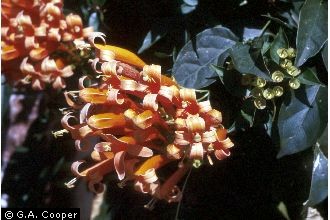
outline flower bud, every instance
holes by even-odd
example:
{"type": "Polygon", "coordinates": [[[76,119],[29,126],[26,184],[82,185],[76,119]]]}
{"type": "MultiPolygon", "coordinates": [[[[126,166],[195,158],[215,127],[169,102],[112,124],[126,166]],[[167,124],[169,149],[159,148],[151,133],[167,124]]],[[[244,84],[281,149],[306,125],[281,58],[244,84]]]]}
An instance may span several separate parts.
{"type": "Polygon", "coordinates": [[[288,54],[288,53],[287,49],[283,48],[279,48],[277,51],[278,56],[283,59],[286,58],[287,58],[288,54]]]}
{"type": "Polygon", "coordinates": [[[289,86],[293,89],[298,89],[300,86],[300,81],[298,80],[299,79],[293,78],[289,81],[289,86]]]}
{"type": "Polygon", "coordinates": [[[295,49],[293,48],[288,48],[287,51],[289,59],[290,58],[294,58],[296,55],[295,49]]]}
{"type": "Polygon", "coordinates": [[[296,76],[300,74],[301,72],[301,70],[294,66],[292,66],[287,69],[288,74],[295,77],[296,76]]]}
{"type": "Polygon", "coordinates": [[[274,99],[275,93],[271,88],[268,88],[264,90],[263,93],[263,97],[267,99],[268,100],[272,99],[273,97],[274,99]]]}
{"type": "Polygon", "coordinates": [[[284,78],[284,74],[280,71],[277,71],[273,72],[272,76],[271,76],[273,81],[276,82],[282,82],[284,78]]]}
{"type": "Polygon", "coordinates": [[[289,68],[293,65],[291,60],[287,59],[284,59],[284,60],[280,62],[280,66],[285,69],[289,68]]]}
{"type": "Polygon", "coordinates": [[[252,85],[262,88],[263,87],[266,85],[266,80],[265,80],[261,78],[258,77],[256,78],[255,79],[252,83],[252,85]]]}
{"type": "Polygon", "coordinates": [[[194,166],[192,167],[199,168],[202,164],[203,163],[199,160],[196,159],[194,160],[192,165],[194,166]]]}
{"type": "Polygon", "coordinates": [[[263,109],[266,107],[266,100],[264,98],[260,97],[259,97],[255,99],[254,102],[255,107],[262,110],[263,109]]]}
{"type": "Polygon", "coordinates": [[[279,97],[283,95],[283,87],[279,86],[275,86],[273,89],[274,92],[276,97],[279,97]]]}
{"type": "Polygon", "coordinates": [[[261,97],[263,92],[263,89],[256,87],[252,89],[250,93],[253,97],[258,98],[256,97],[261,97]]]}

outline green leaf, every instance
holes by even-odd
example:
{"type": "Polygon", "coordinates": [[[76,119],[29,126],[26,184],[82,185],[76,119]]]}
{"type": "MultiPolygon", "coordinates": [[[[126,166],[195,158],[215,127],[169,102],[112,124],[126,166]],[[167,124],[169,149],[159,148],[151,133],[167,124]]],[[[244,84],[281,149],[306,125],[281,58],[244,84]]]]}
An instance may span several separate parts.
{"type": "Polygon", "coordinates": [[[322,56],[324,64],[327,70],[328,70],[328,41],[327,39],[326,43],[325,43],[321,53],[322,53],[322,56]]]}
{"type": "MultiPolygon", "coordinates": [[[[251,54],[252,54],[250,49],[251,49],[249,45],[238,42],[233,47],[229,49],[229,53],[232,59],[235,69],[241,73],[245,74],[248,73],[253,74],[259,77],[263,78],[267,80],[271,80],[269,75],[266,73],[268,72],[263,62],[257,62],[252,58],[251,54]]],[[[255,56],[255,52],[253,52],[254,57],[255,56]]],[[[260,50],[258,53],[261,55],[260,50]]]]}
{"type": "Polygon", "coordinates": [[[198,0],[183,0],[184,3],[191,6],[197,6],[198,4],[198,0]]]}
{"type": "Polygon", "coordinates": [[[143,42],[141,46],[138,51],[138,54],[140,54],[151,47],[153,45],[166,35],[167,31],[167,29],[162,27],[163,28],[157,28],[149,31],[145,37],[143,42]]]}
{"type": "Polygon", "coordinates": [[[295,27],[293,26],[292,26],[278,18],[270,16],[271,15],[260,15],[267,18],[285,27],[289,29],[293,29],[295,27]]]}
{"type": "Polygon", "coordinates": [[[315,144],[318,138],[322,133],[327,124],[327,88],[319,86],[304,86],[293,94],[289,102],[285,101],[281,107],[278,118],[278,129],[280,140],[280,151],[278,154],[278,158],[305,150],[315,144]],[[308,105],[307,105],[303,102],[308,102],[308,105]],[[301,100],[306,98],[306,101],[301,100]]]}
{"type": "Polygon", "coordinates": [[[93,27],[96,32],[99,29],[100,21],[99,17],[97,13],[98,12],[93,12],[89,17],[88,21],[88,25],[93,27]]]}
{"type": "Polygon", "coordinates": [[[184,2],[181,6],[181,13],[184,14],[188,14],[195,10],[196,8],[196,6],[192,6],[185,3],[184,2]]]}
{"type": "Polygon", "coordinates": [[[302,72],[297,78],[299,79],[301,83],[308,85],[319,85],[324,86],[319,80],[317,77],[316,73],[312,70],[312,69],[308,68],[302,72]]]}
{"type": "Polygon", "coordinates": [[[328,37],[328,32],[327,30],[328,26],[327,9],[328,5],[327,1],[321,0],[306,0],[300,12],[298,29],[296,41],[297,49],[297,56],[295,62],[296,66],[300,66],[305,63],[307,59],[314,56],[320,51],[328,37]]]}
{"type": "Polygon", "coordinates": [[[280,202],[277,207],[277,208],[282,215],[286,220],[290,220],[290,218],[288,214],[288,211],[286,205],[282,202],[280,202]]]}
{"type": "Polygon", "coordinates": [[[322,201],[327,198],[328,194],[328,160],[322,152],[319,147],[320,146],[316,146],[314,150],[314,160],[312,176],[311,186],[308,200],[303,204],[306,206],[314,206],[322,201]]]}
{"type": "Polygon", "coordinates": [[[237,72],[237,71],[233,69],[231,70],[227,70],[221,67],[213,65],[211,65],[210,68],[214,70],[216,70],[215,71],[219,77],[222,83],[225,87],[232,95],[240,97],[245,96],[247,92],[247,89],[241,85],[241,74],[237,72]]]}
{"type": "Polygon", "coordinates": [[[286,35],[282,28],[280,28],[279,31],[274,39],[274,40],[271,45],[270,50],[270,55],[273,61],[279,64],[280,58],[278,54],[277,55],[277,50],[280,48],[288,48],[288,40],[286,35]]]}
{"type": "Polygon", "coordinates": [[[253,125],[253,121],[254,119],[253,115],[250,115],[246,113],[242,110],[241,111],[241,116],[248,122],[250,127],[254,126],[253,125]]]}
{"type": "Polygon", "coordinates": [[[320,146],[320,148],[325,155],[327,156],[328,154],[328,125],[327,125],[323,132],[320,136],[317,141],[320,146]]]}
{"type": "Polygon", "coordinates": [[[235,44],[238,39],[230,30],[224,27],[220,26],[216,26],[216,27],[204,30],[202,33],[197,34],[195,42],[196,42],[196,53],[194,49],[193,41],[189,41],[182,49],[179,53],[173,67],[173,75],[179,84],[185,87],[190,88],[200,88],[205,87],[216,81],[215,75],[216,77],[217,75],[214,70],[209,68],[211,64],[218,65],[218,58],[229,48],[235,44]]]}
{"type": "Polygon", "coordinates": [[[271,46],[271,43],[269,42],[264,42],[263,47],[262,45],[261,51],[262,55],[265,55],[269,50],[271,46]]]}

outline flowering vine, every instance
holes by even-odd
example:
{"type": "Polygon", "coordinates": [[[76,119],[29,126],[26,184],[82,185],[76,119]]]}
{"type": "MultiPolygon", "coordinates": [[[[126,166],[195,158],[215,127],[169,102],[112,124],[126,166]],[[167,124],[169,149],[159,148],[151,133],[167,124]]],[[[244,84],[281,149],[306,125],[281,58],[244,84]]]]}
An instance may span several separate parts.
{"type": "Polygon", "coordinates": [[[62,11],[63,4],[61,0],[36,0],[32,1],[20,0],[5,0],[1,2],[2,13],[1,14],[2,20],[1,35],[2,39],[1,43],[2,53],[1,58],[3,63],[2,70],[8,82],[16,86],[22,84],[31,84],[32,88],[36,90],[41,90],[45,88],[45,84],[49,83],[56,89],[61,89],[66,87],[63,78],[69,77],[73,75],[73,70],[69,58],[72,54],[73,47],[72,42],[77,39],[82,39],[94,30],[91,27],[83,28],[82,20],[78,15],[70,14],[65,16],[62,11]],[[67,56],[55,56],[61,51],[66,53],[67,56]]]}
{"type": "Polygon", "coordinates": [[[86,179],[90,189],[95,192],[101,192],[104,188],[102,182],[104,176],[111,172],[116,172],[121,186],[124,186],[127,181],[132,181],[136,190],[142,193],[150,194],[153,198],[147,207],[152,208],[156,200],[165,200],[169,202],[178,202],[182,198],[182,194],[177,184],[192,166],[199,167],[205,160],[213,164],[212,156],[221,161],[230,155],[229,148],[233,147],[233,143],[227,136],[227,131],[222,124],[222,115],[220,111],[212,108],[209,101],[197,102],[195,90],[180,87],[175,81],[161,74],[161,66],[152,64],[147,66],[139,57],[127,50],[105,44],[104,33],[93,33],[89,38],[90,43],[80,43],[81,48],[94,47],[96,56],[90,62],[96,74],[95,79],[90,79],[90,86],[84,87],[88,77],[82,77],[79,81],[79,91],[71,91],[64,93],[71,110],[65,114],[62,120],[62,124],[65,129],[57,133],[70,132],[78,150],[87,151],[93,149],[91,156],[96,163],[80,172],[79,167],[84,161],[73,162],[72,171],[77,177],[65,185],[72,187],[78,178],[86,179]],[[177,163],[178,169],[164,181],[160,180],[157,173],[160,168],[170,163],[177,163]],[[71,118],[79,118],[78,124],[72,126],[71,118]],[[104,44],[95,44],[95,38],[100,38],[104,44]],[[97,142],[93,143],[91,137],[97,137],[97,142]]]}

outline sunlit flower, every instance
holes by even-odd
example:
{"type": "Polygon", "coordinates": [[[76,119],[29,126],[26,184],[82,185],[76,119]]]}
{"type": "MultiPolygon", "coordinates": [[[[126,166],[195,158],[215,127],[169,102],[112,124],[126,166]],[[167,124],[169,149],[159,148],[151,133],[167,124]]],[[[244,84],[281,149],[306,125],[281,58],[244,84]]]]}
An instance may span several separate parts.
{"type": "Polygon", "coordinates": [[[63,78],[73,75],[69,62],[63,59],[60,60],[61,64],[59,64],[59,59],[55,60],[54,53],[59,51],[68,52],[66,44],[71,42],[76,39],[82,39],[92,32],[92,28],[84,28],[80,16],[71,14],[66,17],[62,11],[62,0],[36,0],[32,1],[18,0],[5,0],[1,2],[2,11],[1,44],[2,52],[1,56],[2,62],[2,69],[7,81],[14,85],[31,83],[33,88],[39,90],[43,89],[47,83],[51,83],[54,88],[64,88],[65,84],[63,78]],[[46,66],[48,69],[41,68],[46,66]]]}
{"type": "MultiPolygon", "coordinates": [[[[212,157],[221,160],[231,155],[229,149],[234,145],[227,136],[227,132],[221,123],[223,118],[221,112],[212,108],[209,101],[197,102],[195,90],[191,89],[181,88],[172,79],[161,74],[161,67],[157,65],[147,65],[136,55],[124,49],[108,45],[95,44],[94,39],[100,37],[105,42],[104,35],[100,33],[94,33],[89,38],[89,45],[95,48],[96,58],[89,61],[96,74],[96,79],[90,79],[89,87],[84,86],[87,77],[82,77],[79,82],[79,91],[71,91],[65,93],[66,100],[72,110],[63,117],[62,122],[63,127],[70,132],[78,150],[87,150],[94,149],[92,157],[96,164],[82,171],[77,170],[82,161],[75,162],[72,167],[77,178],[67,183],[70,188],[79,177],[88,181],[91,191],[98,192],[103,189],[101,182],[106,174],[115,171],[120,181],[119,186],[123,187],[127,181],[133,181],[135,189],[140,192],[150,194],[153,198],[145,207],[152,208],[156,200],[165,200],[169,202],[178,202],[182,197],[182,193],[177,185],[196,161],[213,163],[212,157]],[[178,169],[162,182],[158,176],[158,169],[167,165],[169,163],[177,163],[178,169]],[[80,113],[76,117],[80,123],[74,125],[69,122],[74,116],[74,112],[80,113]],[[93,143],[90,137],[98,137],[101,142],[93,143]]],[[[87,43],[80,42],[76,45],[87,45],[87,43]]]]}

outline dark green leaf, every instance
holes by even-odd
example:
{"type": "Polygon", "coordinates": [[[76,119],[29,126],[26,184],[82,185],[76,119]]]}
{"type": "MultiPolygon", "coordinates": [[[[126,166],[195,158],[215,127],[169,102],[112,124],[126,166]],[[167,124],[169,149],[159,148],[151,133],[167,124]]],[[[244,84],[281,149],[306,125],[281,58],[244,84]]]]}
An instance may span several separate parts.
{"type": "Polygon", "coordinates": [[[328,41],[326,41],[322,50],[322,56],[324,64],[327,70],[328,70],[328,41]]]}
{"type": "Polygon", "coordinates": [[[261,54],[264,55],[269,51],[271,44],[270,42],[265,42],[263,45],[262,49],[261,47],[261,54]]]}
{"type": "Polygon", "coordinates": [[[270,16],[271,15],[261,15],[264,17],[268,18],[273,21],[289,29],[293,29],[293,26],[292,26],[278,18],[270,16]]]}
{"type": "Polygon", "coordinates": [[[297,56],[295,62],[296,66],[300,66],[305,63],[307,59],[315,55],[320,51],[328,37],[327,27],[328,29],[327,6],[328,5],[327,1],[321,0],[306,0],[301,10],[299,18],[299,23],[296,42],[297,46],[297,56]]]}
{"type": "Polygon", "coordinates": [[[290,220],[288,213],[288,211],[286,205],[285,206],[284,202],[280,202],[277,207],[277,208],[282,215],[286,220],[290,220]]]}
{"type": "Polygon", "coordinates": [[[237,71],[233,69],[231,70],[227,70],[221,67],[217,66],[211,65],[211,68],[216,72],[220,79],[222,83],[225,87],[232,95],[240,97],[246,95],[246,88],[242,86],[241,81],[241,74],[237,72],[237,71]]]}
{"type": "Polygon", "coordinates": [[[220,79],[222,83],[224,83],[223,81],[224,73],[225,69],[222,67],[220,67],[212,64],[211,63],[210,68],[214,70],[220,79]]]}
{"type": "Polygon", "coordinates": [[[189,41],[182,49],[179,53],[176,61],[173,67],[173,75],[179,84],[186,87],[191,88],[200,88],[208,86],[216,80],[215,76],[217,75],[214,70],[209,68],[211,64],[218,65],[218,57],[222,54],[235,43],[238,39],[230,30],[221,26],[218,26],[213,28],[207,29],[200,33],[196,37],[196,51],[195,53],[192,41],[189,41]]]}
{"type": "Polygon", "coordinates": [[[242,110],[241,111],[241,115],[249,124],[251,128],[253,126],[253,122],[254,118],[253,115],[250,115],[246,113],[242,110]]]}
{"type": "Polygon", "coordinates": [[[280,58],[278,54],[277,55],[277,50],[280,48],[288,48],[288,40],[286,35],[282,28],[280,28],[279,31],[276,36],[274,40],[271,45],[270,50],[270,55],[273,61],[279,64],[280,58]]]}
{"type": "Polygon", "coordinates": [[[95,31],[97,31],[99,27],[100,22],[99,17],[97,13],[98,12],[93,12],[89,17],[88,21],[88,25],[93,27],[95,31]]]}
{"type": "Polygon", "coordinates": [[[167,29],[163,27],[158,27],[158,29],[155,25],[155,28],[149,31],[145,37],[141,47],[139,48],[138,53],[139,54],[140,54],[149,48],[157,42],[163,37],[166,35],[167,31],[167,29]]]}
{"type": "Polygon", "coordinates": [[[297,78],[299,79],[301,83],[308,85],[320,85],[324,86],[323,85],[319,80],[317,77],[316,73],[312,70],[312,69],[308,68],[300,74],[297,78]]]}
{"type": "MultiPolygon", "coordinates": [[[[263,78],[267,80],[270,80],[270,78],[265,67],[263,62],[261,62],[257,63],[251,56],[250,49],[251,49],[249,45],[238,42],[231,48],[230,48],[229,52],[236,70],[237,70],[241,73],[246,74],[246,73],[253,74],[259,77],[263,78]]],[[[261,58],[261,54],[259,50],[259,52],[261,58]]]]}
{"type": "Polygon", "coordinates": [[[322,152],[318,146],[316,146],[314,150],[314,160],[312,178],[310,192],[308,200],[303,204],[306,206],[314,206],[322,201],[327,198],[328,194],[328,160],[322,152]]]}
{"type": "Polygon", "coordinates": [[[198,4],[198,0],[183,0],[184,3],[191,6],[197,6],[198,4]]]}
{"type": "Polygon", "coordinates": [[[188,4],[184,3],[181,5],[181,12],[182,14],[186,14],[190,13],[196,9],[196,6],[186,5],[188,4]]]}
{"type": "Polygon", "coordinates": [[[320,147],[320,148],[325,155],[327,156],[328,154],[328,124],[319,138],[318,138],[317,142],[319,143],[320,147]]]}
{"type": "Polygon", "coordinates": [[[294,94],[289,102],[284,102],[281,107],[278,118],[278,129],[281,149],[278,155],[280,157],[302,151],[315,144],[318,138],[322,133],[327,124],[327,88],[319,86],[306,86],[302,88],[294,94]],[[300,100],[303,95],[309,104],[308,106],[300,100]]]}
{"type": "Polygon", "coordinates": [[[250,39],[255,39],[253,38],[259,37],[262,31],[260,29],[256,29],[244,27],[243,32],[243,41],[246,41],[250,39]]]}

